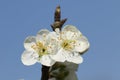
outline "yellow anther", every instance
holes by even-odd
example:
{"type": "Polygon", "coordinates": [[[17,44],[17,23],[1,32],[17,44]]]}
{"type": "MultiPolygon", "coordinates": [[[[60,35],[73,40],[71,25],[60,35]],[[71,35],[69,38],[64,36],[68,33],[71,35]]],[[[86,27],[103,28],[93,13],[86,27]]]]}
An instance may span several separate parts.
{"type": "Polygon", "coordinates": [[[46,47],[42,44],[44,43],[38,42],[36,44],[31,46],[31,48],[33,48],[38,54],[40,56],[47,54],[47,47],[46,47]]]}
{"type": "Polygon", "coordinates": [[[63,49],[70,51],[74,48],[73,44],[71,44],[75,42],[71,40],[64,40],[61,45],[63,49]]]}

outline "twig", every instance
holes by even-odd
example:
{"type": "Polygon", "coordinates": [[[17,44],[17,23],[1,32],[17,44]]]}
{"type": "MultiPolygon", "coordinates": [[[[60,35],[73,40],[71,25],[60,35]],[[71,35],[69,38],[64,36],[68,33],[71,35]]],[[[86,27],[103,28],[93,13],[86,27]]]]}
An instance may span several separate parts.
{"type": "MultiPolygon", "coordinates": [[[[54,22],[51,26],[54,32],[56,28],[59,28],[61,30],[62,27],[64,23],[65,23],[67,19],[66,18],[61,20],[61,13],[60,6],[57,6],[57,7],[54,14],[54,22]]],[[[51,68],[43,65],[42,66],[42,75],[41,80],[48,80],[49,78],[49,68],[51,68]]]]}
{"type": "Polygon", "coordinates": [[[48,80],[49,78],[49,68],[51,68],[43,65],[42,66],[42,75],[41,80],[48,80]]]}
{"type": "Polygon", "coordinates": [[[67,19],[66,18],[61,20],[61,13],[60,6],[58,6],[55,11],[54,18],[54,22],[51,26],[54,32],[57,27],[58,29],[59,27],[60,31],[63,25],[66,21],[67,19]]]}

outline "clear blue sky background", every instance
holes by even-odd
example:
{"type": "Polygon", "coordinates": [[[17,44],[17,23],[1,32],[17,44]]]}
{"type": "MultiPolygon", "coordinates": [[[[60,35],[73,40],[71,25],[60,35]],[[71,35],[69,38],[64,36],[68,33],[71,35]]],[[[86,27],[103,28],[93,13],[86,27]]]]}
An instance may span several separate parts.
{"type": "Polygon", "coordinates": [[[23,42],[26,37],[30,35],[36,35],[37,31],[38,31],[43,28],[47,28],[47,29],[51,30],[50,25],[53,21],[53,17],[54,11],[57,5],[61,5],[62,14],[62,18],[68,18],[68,21],[64,24],[71,24],[77,26],[84,35],[86,35],[89,40],[91,45],[89,51],[85,54],[83,55],[84,59],[84,63],[81,64],[78,70],[78,74],[79,80],[120,80],[120,61],[119,63],[120,57],[120,1],[118,0],[0,0],[0,80],[18,80],[22,79],[27,80],[40,80],[41,72],[41,64],[37,64],[28,67],[23,65],[20,60],[22,52],[24,51],[23,42]]]}

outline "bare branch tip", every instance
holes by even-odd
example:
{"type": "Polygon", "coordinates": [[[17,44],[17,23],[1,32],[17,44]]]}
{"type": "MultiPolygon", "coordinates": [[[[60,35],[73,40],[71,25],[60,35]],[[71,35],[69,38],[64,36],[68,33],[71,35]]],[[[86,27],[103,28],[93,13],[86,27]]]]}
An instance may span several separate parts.
{"type": "Polygon", "coordinates": [[[60,5],[59,5],[56,7],[60,9],[60,5]]]}
{"type": "Polygon", "coordinates": [[[57,6],[56,11],[56,12],[60,12],[60,6],[57,6]]]}
{"type": "Polygon", "coordinates": [[[62,18],[61,23],[64,24],[67,20],[67,18],[63,19],[62,18]]]}

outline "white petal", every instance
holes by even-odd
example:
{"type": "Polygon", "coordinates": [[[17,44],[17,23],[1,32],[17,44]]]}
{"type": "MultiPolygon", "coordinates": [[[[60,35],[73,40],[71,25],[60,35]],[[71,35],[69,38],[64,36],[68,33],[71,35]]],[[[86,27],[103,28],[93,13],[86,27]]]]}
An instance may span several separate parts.
{"type": "Polygon", "coordinates": [[[59,36],[60,35],[56,34],[56,32],[50,32],[47,37],[47,39],[53,39],[57,40],[59,36]]]}
{"type": "Polygon", "coordinates": [[[60,34],[60,29],[58,28],[55,29],[56,34],[60,34]]]}
{"type": "Polygon", "coordinates": [[[23,64],[28,66],[31,65],[35,64],[37,60],[36,57],[37,59],[37,54],[33,52],[29,51],[24,51],[21,57],[21,60],[23,64]]]}
{"type": "Polygon", "coordinates": [[[86,51],[89,47],[90,45],[86,37],[84,36],[80,37],[82,38],[78,38],[80,39],[76,42],[75,51],[82,52],[86,51]]]}
{"type": "Polygon", "coordinates": [[[71,25],[67,25],[61,30],[64,31],[68,31],[75,32],[79,32],[79,31],[75,26],[71,25]]]}
{"type": "Polygon", "coordinates": [[[70,31],[66,31],[68,32],[62,32],[62,34],[61,35],[63,39],[71,40],[76,38],[78,36],[75,36],[75,33],[70,31]]]}
{"type": "Polygon", "coordinates": [[[37,34],[36,38],[39,42],[39,39],[41,41],[45,40],[47,35],[49,34],[49,30],[45,29],[41,29],[37,34]]]}
{"type": "Polygon", "coordinates": [[[30,36],[26,38],[24,42],[24,46],[26,50],[32,51],[34,50],[30,47],[36,43],[36,37],[34,36],[30,36]]]}
{"type": "Polygon", "coordinates": [[[52,55],[52,59],[59,62],[64,62],[66,59],[67,56],[68,58],[68,54],[65,50],[61,49],[58,51],[59,52],[54,55],[52,55]]]}
{"type": "Polygon", "coordinates": [[[76,28],[77,27],[70,25],[68,25],[64,27],[62,31],[62,38],[65,39],[69,39],[67,40],[72,39],[70,40],[74,39],[75,40],[76,39],[81,35],[83,34],[76,28]]]}
{"type": "Polygon", "coordinates": [[[37,62],[39,62],[43,65],[47,66],[51,66],[56,62],[52,59],[51,58],[49,55],[45,55],[40,58],[40,61],[37,62]]]}
{"type": "Polygon", "coordinates": [[[58,48],[57,44],[51,44],[53,43],[49,44],[47,47],[47,50],[49,54],[56,54],[58,50],[57,46],[58,48]]]}
{"type": "Polygon", "coordinates": [[[57,39],[58,35],[54,32],[50,32],[47,37],[46,42],[46,44],[45,44],[47,47],[48,51],[50,54],[54,54],[57,53],[58,47],[59,47],[58,38],[57,39]]]}
{"type": "Polygon", "coordinates": [[[78,64],[82,63],[83,62],[83,58],[81,57],[79,53],[77,53],[73,52],[75,53],[70,53],[70,57],[68,58],[67,59],[68,62],[72,62],[78,64]]]}

